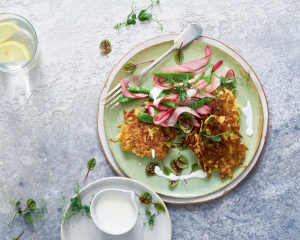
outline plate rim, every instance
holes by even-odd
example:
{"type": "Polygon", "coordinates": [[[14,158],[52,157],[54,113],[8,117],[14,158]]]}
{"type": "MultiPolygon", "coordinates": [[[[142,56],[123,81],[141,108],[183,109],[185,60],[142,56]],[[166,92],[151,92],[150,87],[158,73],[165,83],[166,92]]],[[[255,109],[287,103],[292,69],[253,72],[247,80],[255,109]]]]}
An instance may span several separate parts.
{"type": "MultiPolygon", "coordinates": [[[[212,193],[202,196],[194,198],[180,198],[162,195],[161,197],[165,203],[180,205],[195,204],[214,200],[223,196],[232,190],[242,182],[249,174],[252,171],[261,155],[268,135],[269,121],[269,116],[268,103],[266,95],[262,85],[257,75],[247,61],[239,54],[234,50],[225,44],[220,41],[213,38],[201,35],[197,40],[201,39],[206,38],[219,43],[229,49],[241,58],[244,62],[251,70],[251,71],[255,76],[260,86],[260,89],[257,89],[260,99],[262,106],[263,122],[262,126],[261,137],[255,153],[253,158],[247,167],[248,169],[259,151],[259,153],[255,162],[248,171],[245,176],[242,177],[242,179],[239,179],[241,175],[246,172],[246,169],[232,182],[223,188],[215,192],[213,193],[218,193],[220,191],[224,191],[223,193],[215,197],[203,200],[196,201],[192,201],[194,199],[206,197],[212,194],[212,193]],[[183,202],[174,202],[175,199],[179,199],[183,202]],[[259,90],[263,93],[264,100],[262,99],[262,95],[259,90]],[[227,186],[230,189],[224,190],[227,186]],[[264,104],[266,104],[266,109],[264,108],[264,104]],[[262,145],[261,149],[258,148],[262,145]],[[232,184],[235,186],[230,186],[232,184]],[[191,202],[186,202],[190,200],[191,202]]],[[[103,145],[100,134],[99,125],[99,120],[101,104],[101,97],[105,88],[107,88],[107,84],[110,76],[122,60],[137,47],[150,41],[158,38],[162,38],[170,36],[177,36],[180,34],[177,33],[162,35],[147,40],[135,46],[126,53],[116,64],[109,74],[102,88],[99,99],[98,103],[97,120],[97,128],[99,140],[105,156],[108,162],[114,170],[120,177],[124,177],[128,178],[126,174],[121,169],[117,170],[113,165],[108,156],[103,145]]],[[[147,47],[149,47],[163,42],[170,41],[168,40],[162,40],[161,42],[155,43],[147,47]]],[[[238,61],[231,55],[227,52],[224,52],[227,54],[241,64],[240,61],[238,61]]],[[[104,140],[108,141],[105,133],[104,140]]],[[[256,88],[259,87],[254,82],[256,88]]],[[[214,45],[216,47],[220,49],[219,47],[214,45]]],[[[113,159],[115,162],[117,160],[113,159]]],[[[220,50],[224,51],[223,49],[220,50]]]]}
{"type": "MultiPolygon", "coordinates": [[[[124,177],[105,177],[107,178],[102,178],[97,180],[90,183],[84,187],[79,191],[79,194],[83,191],[90,187],[99,183],[106,180],[116,180],[133,182],[147,189],[150,193],[154,195],[162,202],[165,207],[168,218],[170,225],[170,240],[172,239],[172,223],[171,219],[167,206],[166,206],[164,201],[161,198],[156,192],[146,185],[140,182],[130,178],[124,177]]],[[[63,240],[66,238],[63,238],[63,226],[65,225],[62,225],[63,221],[62,219],[61,226],[61,239],[63,240]]],[[[65,209],[64,214],[67,212],[71,204],[69,203],[65,209]]],[[[73,197],[77,196],[78,195],[74,195],[73,197]]],[[[122,236],[121,234],[120,236],[122,236]]]]}

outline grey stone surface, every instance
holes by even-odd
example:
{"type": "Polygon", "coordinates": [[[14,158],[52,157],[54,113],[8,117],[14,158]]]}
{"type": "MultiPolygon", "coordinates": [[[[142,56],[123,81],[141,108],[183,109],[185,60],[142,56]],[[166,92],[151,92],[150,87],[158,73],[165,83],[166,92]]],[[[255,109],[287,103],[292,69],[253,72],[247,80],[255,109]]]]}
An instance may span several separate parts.
{"type": "MultiPolygon", "coordinates": [[[[73,179],[83,179],[86,173],[86,161],[94,156],[99,162],[87,179],[85,185],[97,179],[116,175],[106,160],[98,140],[96,123],[98,98],[104,81],[112,68],[129,49],[149,38],[162,34],[179,32],[192,22],[200,22],[204,30],[203,35],[218,39],[239,52],[254,69],[261,81],[268,99],[270,115],[270,128],[265,148],[255,168],[241,184],[222,198],[207,203],[185,206],[168,205],[173,225],[173,239],[300,239],[300,215],[299,204],[300,186],[299,175],[300,141],[299,111],[300,71],[300,6],[297,0],[268,0],[240,1],[226,0],[199,1],[161,0],[162,13],[158,8],[152,10],[157,19],[165,19],[164,28],[161,32],[155,22],[139,23],[128,31],[124,28],[119,31],[112,28],[114,24],[126,18],[126,14],[130,12],[131,0],[103,1],[54,0],[50,1],[34,0],[0,0],[0,12],[18,13],[30,20],[37,32],[40,45],[40,58],[35,68],[29,72],[0,76],[0,220],[6,223],[12,219],[15,210],[7,198],[45,198],[49,212],[46,224],[28,225],[21,216],[17,218],[15,226],[11,229],[1,224],[0,239],[12,239],[25,230],[22,240],[37,239],[60,239],[60,225],[61,219],[55,199],[65,196],[72,196],[73,179]],[[113,50],[108,58],[99,54],[98,45],[103,38],[111,39],[113,50]]],[[[142,7],[147,5],[147,1],[138,0],[135,5],[142,7]]]]}

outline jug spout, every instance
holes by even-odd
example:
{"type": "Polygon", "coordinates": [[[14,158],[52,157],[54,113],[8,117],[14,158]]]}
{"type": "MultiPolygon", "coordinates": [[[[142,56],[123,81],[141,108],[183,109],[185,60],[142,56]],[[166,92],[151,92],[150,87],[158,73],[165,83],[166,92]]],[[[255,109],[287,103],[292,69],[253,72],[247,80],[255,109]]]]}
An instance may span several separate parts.
{"type": "Polygon", "coordinates": [[[129,190],[127,191],[123,191],[128,194],[133,201],[134,199],[134,192],[129,190]]]}

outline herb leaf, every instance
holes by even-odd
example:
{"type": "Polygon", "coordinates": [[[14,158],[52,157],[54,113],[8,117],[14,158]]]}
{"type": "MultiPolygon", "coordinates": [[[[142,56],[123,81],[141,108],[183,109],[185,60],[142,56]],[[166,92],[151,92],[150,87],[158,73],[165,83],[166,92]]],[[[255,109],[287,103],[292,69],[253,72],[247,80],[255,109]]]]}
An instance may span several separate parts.
{"type": "Polygon", "coordinates": [[[180,153],[179,154],[177,158],[177,166],[182,169],[187,168],[189,164],[188,160],[185,156],[180,153]]]}
{"type": "Polygon", "coordinates": [[[181,49],[183,42],[182,42],[178,51],[179,52],[175,52],[174,57],[174,61],[179,65],[183,63],[184,59],[184,55],[182,51],[181,50],[181,49]]]}
{"type": "Polygon", "coordinates": [[[112,47],[110,41],[107,39],[103,39],[100,44],[99,49],[100,49],[100,53],[107,56],[108,58],[108,54],[112,51],[112,47]]]}
{"type": "Polygon", "coordinates": [[[208,135],[210,134],[205,134],[206,132],[206,130],[203,130],[198,133],[206,137],[206,139],[204,143],[204,145],[206,144],[211,140],[215,142],[217,142],[221,141],[221,137],[220,136],[224,134],[231,132],[229,131],[225,132],[212,136],[208,135]]]}
{"type": "Polygon", "coordinates": [[[96,164],[96,159],[95,158],[91,158],[87,163],[87,165],[88,169],[93,170],[96,164]]]}
{"type": "Polygon", "coordinates": [[[146,174],[149,176],[154,176],[156,175],[155,170],[155,166],[159,166],[159,164],[155,162],[151,162],[147,164],[145,170],[146,174]]]}
{"type": "Polygon", "coordinates": [[[151,194],[147,192],[143,192],[139,198],[139,201],[146,206],[149,206],[152,201],[152,196],[151,194]]]}
{"type": "Polygon", "coordinates": [[[28,199],[27,202],[26,201],[28,207],[25,211],[29,208],[34,209],[36,209],[36,202],[32,199],[28,199]]]}
{"type": "Polygon", "coordinates": [[[18,237],[13,239],[14,240],[19,240],[20,238],[24,233],[24,230],[18,237]]]}
{"type": "Polygon", "coordinates": [[[220,80],[221,84],[223,85],[224,84],[228,84],[233,88],[235,88],[237,86],[237,82],[230,79],[226,79],[225,77],[221,76],[219,77],[216,75],[220,80]]]}
{"type": "Polygon", "coordinates": [[[182,51],[178,50],[179,51],[175,53],[174,56],[174,61],[179,65],[181,65],[183,63],[184,59],[184,55],[182,51]]]}
{"type": "Polygon", "coordinates": [[[168,167],[163,167],[162,172],[163,170],[163,173],[167,176],[169,176],[171,172],[171,169],[168,167]]]}
{"type": "Polygon", "coordinates": [[[148,9],[152,9],[154,6],[158,6],[159,2],[159,0],[151,0],[151,5],[149,6],[145,9],[141,10],[137,17],[135,13],[134,12],[138,9],[133,5],[132,4],[132,9],[130,13],[127,17],[127,20],[116,24],[113,28],[118,29],[122,26],[126,26],[128,30],[129,29],[129,25],[133,25],[136,23],[136,19],[137,19],[142,22],[147,20],[151,20],[156,22],[156,23],[160,25],[161,31],[163,28],[163,27],[161,22],[165,20],[156,20],[152,18],[152,13],[148,13],[146,12],[148,9]]]}
{"type": "Polygon", "coordinates": [[[181,168],[178,167],[177,163],[177,159],[175,159],[170,162],[171,170],[174,174],[181,174],[181,168]]]}
{"type": "Polygon", "coordinates": [[[138,213],[138,215],[145,215],[150,217],[148,221],[143,223],[144,228],[148,223],[149,227],[150,225],[154,226],[154,218],[159,215],[159,211],[158,210],[158,214],[151,214],[151,213],[148,209],[147,211],[146,209],[145,214],[142,214],[138,213]]]}
{"type": "Polygon", "coordinates": [[[185,142],[186,137],[184,132],[182,130],[176,135],[175,139],[176,143],[174,143],[174,144],[179,151],[183,151],[188,149],[188,147],[186,143],[185,142]]]}
{"type": "Polygon", "coordinates": [[[31,224],[34,224],[40,221],[46,222],[45,221],[45,219],[43,217],[44,212],[47,211],[47,208],[43,206],[44,200],[41,200],[40,206],[38,209],[36,202],[32,199],[28,199],[26,203],[27,203],[27,207],[23,212],[20,206],[20,202],[22,199],[16,202],[12,201],[14,200],[9,199],[17,208],[17,212],[16,212],[12,221],[7,224],[8,227],[13,227],[14,225],[14,221],[17,215],[25,215],[26,217],[27,222],[31,224]],[[37,221],[34,222],[34,220],[30,213],[31,212],[27,209],[31,209],[30,208],[34,210],[35,215],[34,215],[36,218],[39,217],[37,221]]]}
{"type": "Polygon", "coordinates": [[[131,73],[135,71],[136,67],[136,66],[147,63],[154,61],[155,60],[149,60],[151,61],[142,62],[144,63],[135,64],[131,61],[129,61],[125,64],[123,69],[125,72],[129,72],[131,73]]]}
{"type": "Polygon", "coordinates": [[[197,163],[194,163],[191,168],[191,170],[190,175],[193,171],[194,172],[198,170],[200,170],[200,168],[197,163]]]}
{"type": "Polygon", "coordinates": [[[151,19],[152,15],[151,13],[143,13],[139,18],[140,21],[145,21],[151,19]]]}
{"type": "Polygon", "coordinates": [[[123,68],[125,72],[130,72],[130,73],[135,71],[136,67],[132,61],[128,61],[124,66],[124,68],[123,68]]]}
{"type": "Polygon", "coordinates": [[[200,107],[206,103],[212,100],[212,98],[210,97],[205,97],[207,98],[198,99],[194,102],[186,106],[191,108],[193,109],[196,109],[200,107]]]}
{"type": "Polygon", "coordinates": [[[169,183],[168,183],[170,187],[174,187],[177,186],[177,185],[179,181],[180,180],[174,181],[169,180],[169,183]]]}
{"type": "Polygon", "coordinates": [[[87,163],[88,171],[83,181],[83,183],[86,179],[91,169],[92,170],[93,170],[96,164],[96,159],[95,158],[91,158],[87,163]]]}
{"type": "Polygon", "coordinates": [[[26,219],[28,223],[32,224],[33,223],[33,219],[30,215],[29,213],[27,214],[26,215],[26,219]]]}
{"type": "Polygon", "coordinates": [[[160,142],[160,144],[172,146],[173,144],[174,143],[168,142],[160,142]]]}
{"type": "Polygon", "coordinates": [[[147,10],[143,10],[139,13],[138,18],[140,18],[146,11],[147,10]]]}
{"type": "Polygon", "coordinates": [[[190,133],[191,132],[193,128],[193,123],[192,121],[189,117],[185,116],[181,116],[183,115],[179,116],[178,121],[179,124],[181,129],[186,133],[190,133]]]}
{"type": "Polygon", "coordinates": [[[78,213],[82,210],[84,210],[86,214],[86,217],[92,219],[90,213],[90,204],[88,205],[82,205],[80,196],[79,191],[80,186],[79,184],[79,180],[75,180],[74,185],[74,192],[77,196],[75,198],[71,198],[70,201],[65,201],[65,197],[61,197],[63,198],[57,200],[57,203],[60,204],[67,204],[71,203],[71,205],[68,212],[63,213],[63,211],[62,210],[63,215],[62,217],[63,221],[62,224],[63,226],[66,222],[68,220],[72,217],[78,213]]]}
{"type": "Polygon", "coordinates": [[[166,210],[164,206],[161,202],[158,201],[157,200],[154,204],[155,209],[159,211],[160,212],[166,212],[166,210]]]}
{"type": "Polygon", "coordinates": [[[217,142],[221,141],[221,137],[218,135],[214,135],[216,136],[212,136],[209,138],[213,141],[217,142]]]}

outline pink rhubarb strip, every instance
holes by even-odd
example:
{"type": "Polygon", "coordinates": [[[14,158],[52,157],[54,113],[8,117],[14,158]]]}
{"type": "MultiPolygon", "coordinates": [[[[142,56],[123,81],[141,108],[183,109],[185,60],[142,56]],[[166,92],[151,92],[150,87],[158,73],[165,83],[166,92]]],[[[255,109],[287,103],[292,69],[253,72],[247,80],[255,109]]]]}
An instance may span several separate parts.
{"type": "Polygon", "coordinates": [[[179,115],[185,112],[189,113],[195,116],[196,117],[201,118],[199,114],[194,110],[188,107],[180,107],[176,109],[175,110],[172,114],[172,115],[163,123],[167,126],[171,127],[175,125],[178,119],[179,115]]]}
{"type": "MultiPolygon", "coordinates": [[[[232,78],[233,81],[236,81],[235,76],[235,74],[233,70],[226,67],[221,70],[221,71],[218,75],[219,77],[222,76],[226,78],[232,78]]],[[[216,77],[211,84],[210,84],[206,87],[206,91],[209,93],[210,93],[217,89],[220,85],[220,83],[221,83],[219,78],[217,77],[216,77]]]]}
{"type": "Polygon", "coordinates": [[[167,111],[161,111],[156,114],[153,118],[153,120],[154,124],[158,125],[162,125],[169,117],[173,111],[175,109],[173,108],[172,108],[167,111]]]}
{"type": "Polygon", "coordinates": [[[121,79],[121,83],[122,93],[125,97],[132,98],[144,98],[148,96],[148,94],[140,93],[134,94],[129,91],[128,90],[126,87],[129,83],[130,82],[123,79],[121,79]]]}

